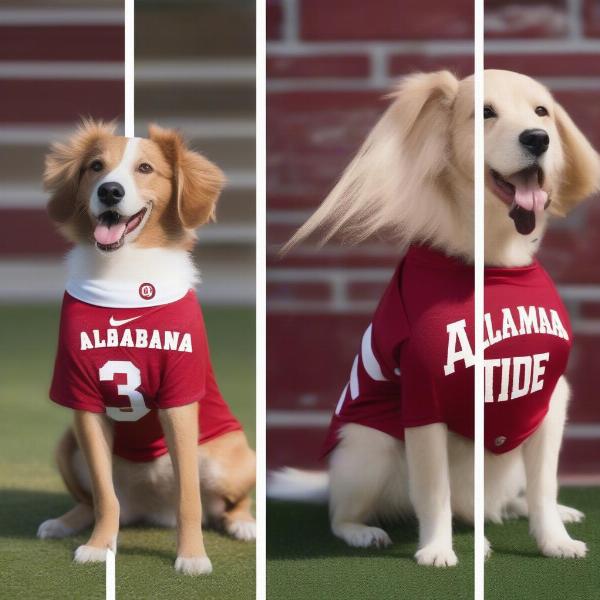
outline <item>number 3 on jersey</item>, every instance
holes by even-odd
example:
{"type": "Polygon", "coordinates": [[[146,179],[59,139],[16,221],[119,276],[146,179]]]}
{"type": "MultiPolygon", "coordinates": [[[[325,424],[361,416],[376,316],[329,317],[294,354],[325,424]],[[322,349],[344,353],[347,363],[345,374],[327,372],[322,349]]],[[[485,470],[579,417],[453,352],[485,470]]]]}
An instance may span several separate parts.
{"type": "Polygon", "coordinates": [[[143,395],[137,389],[141,384],[141,376],[140,371],[131,361],[107,361],[99,371],[99,377],[100,381],[113,381],[116,374],[126,375],[126,384],[117,384],[117,391],[119,396],[128,396],[130,403],[130,408],[106,407],[106,415],[116,421],[137,421],[150,412],[150,410],[145,404],[143,395]]]}

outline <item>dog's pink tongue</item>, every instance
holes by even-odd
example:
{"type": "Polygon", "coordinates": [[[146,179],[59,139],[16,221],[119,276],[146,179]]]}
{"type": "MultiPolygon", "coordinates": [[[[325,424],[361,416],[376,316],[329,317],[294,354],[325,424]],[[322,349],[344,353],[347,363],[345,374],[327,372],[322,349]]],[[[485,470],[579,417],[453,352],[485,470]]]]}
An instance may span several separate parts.
{"type": "Polygon", "coordinates": [[[517,205],[526,210],[533,211],[543,211],[546,205],[548,198],[547,192],[540,188],[537,178],[537,173],[533,173],[524,180],[516,182],[512,182],[515,187],[515,194],[514,199],[517,205]]]}
{"type": "Polygon", "coordinates": [[[119,241],[125,232],[126,227],[126,223],[122,222],[111,226],[102,223],[98,223],[94,231],[94,238],[99,244],[106,245],[110,245],[119,241]]]}

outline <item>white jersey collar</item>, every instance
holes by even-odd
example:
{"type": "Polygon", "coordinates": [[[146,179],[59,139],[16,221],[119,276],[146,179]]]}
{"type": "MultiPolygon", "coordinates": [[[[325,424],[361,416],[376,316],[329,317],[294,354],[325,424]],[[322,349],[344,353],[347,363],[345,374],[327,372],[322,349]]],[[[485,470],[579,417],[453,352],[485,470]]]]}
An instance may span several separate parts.
{"type": "Polygon", "coordinates": [[[133,308],[157,306],[174,302],[184,297],[200,279],[188,252],[163,248],[141,249],[126,247],[119,250],[113,255],[100,255],[96,249],[79,246],[73,249],[68,258],[69,276],[65,290],[72,296],[81,301],[98,306],[116,308],[133,308]]]}

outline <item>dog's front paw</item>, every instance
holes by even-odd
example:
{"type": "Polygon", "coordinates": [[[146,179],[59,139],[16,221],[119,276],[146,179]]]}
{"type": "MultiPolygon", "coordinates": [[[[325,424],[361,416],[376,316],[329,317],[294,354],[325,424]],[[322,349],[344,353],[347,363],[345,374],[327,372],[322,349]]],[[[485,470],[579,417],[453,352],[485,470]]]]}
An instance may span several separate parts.
{"type": "Polygon", "coordinates": [[[371,547],[381,548],[390,546],[392,542],[389,536],[383,529],[376,527],[372,527],[360,524],[346,523],[348,524],[339,525],[333,528],[334,534],[342,539],[349,545],[353,547],[358,547],[362,548],[371,547]]]}
{"type": "Polygon", "coordinates": [[[256,521],[240,520],[233,520],[226,525],[226,530],[229,535],[236,539],[244,541],[251,541],[256,539],[256,521]]]}
{"type": "Polygon", "coordinates": [[[582,522],[585,516],[584,513],[574,508],[562,505],[558,505],[558,510],[561,520],[565,523],[577,523],[582,522]]]}
{"type": "Polygon", "coordinates": [[[574,540],[567,536],[556,539],[545,540],[539,543],[539,548],[542,554],[549,557],[566,558],[584,558],[587,552],[587,546],[583,541],[574,540]]]}
{"type": "Polygon", "coordinates": [[[415,555],[415,559],[419,565],[423,565],[441,567],[448,567],[457,565],[458,561],[457,557],[451,546],[432,543],[418,550],[415,555]]]}
{"type": "Polygon", "coordinates": [[[67,526],[59,519],[50,519],[41,523],[37,531],[37,537],[41,539],[61,539],[72,535],[76,532],[71,528],[67,526]]]}
{"type": "Polygon", "coordinates": [[[82,545],[77,548],[74,555],[74,562],[81,564],[100,562],[106,562],[107,548],[102,548],[86,545],[82,545]]]}
{"type": "Polygon", "coordinates": [[[484,539],[484,555],[486,560],[489,559],[492,554],[492,548],[490,543],[486,536],[484,539]]]}
{"type": "Polygon", "coordinates": [[[212,564],[210,560],[207,556],[199,557],[184,557],[178,556],[175,562],[175,570],[183,574],[192,576],[201,575],[206,575],[212,573],[212,564]]]}

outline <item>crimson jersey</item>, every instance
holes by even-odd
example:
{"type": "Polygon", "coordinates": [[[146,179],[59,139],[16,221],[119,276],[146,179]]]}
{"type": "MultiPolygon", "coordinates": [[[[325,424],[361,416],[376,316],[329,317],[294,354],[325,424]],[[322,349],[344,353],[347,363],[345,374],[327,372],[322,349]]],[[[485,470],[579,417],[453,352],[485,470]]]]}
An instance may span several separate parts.
{"type": "Polygon", "coordinates": [[[85,302],[66,292],[63,300],[58,347],[50,396],[54,402],[73,409],[107,414],[114,422],[114,454],[131,461],[150,461],[167,452],[167,448],[157,410],[199,402],[199,444],[241,427],[220,394],[212,368],[202,313],[194,291],[190,290],[180,299],[162,304],[149,302],[150,306],[143,305],[144,293],[149,301],[154,295],[152,284],[143,284],[148,286],[145,291],[140,287],[140,301],[129,307],[112,308],[85,302]]]}
{"type": "MultiPolygon", "coordinates": [[[[471,439],[474,435],[474,272],[473,267],[425,246],[412,246],[398,267],[363,337],[361,347],[352,367],[350,381],[344,390],[336,408],[325,445],[325,454],[337,444],[339,427],[347,423],[360,423],[403,440],[404,428],[445,422],[451,431],[471,439]]],[[[548,410],[550,398],[557,382],[566,369],[572,336],[567,313],[550,278],[537,261],[528,266],[515,268],[486,268],[484,272],[484,302],[485,448],[496,453],[507,452],[521,444],[540,424],[548,410]]]]}

